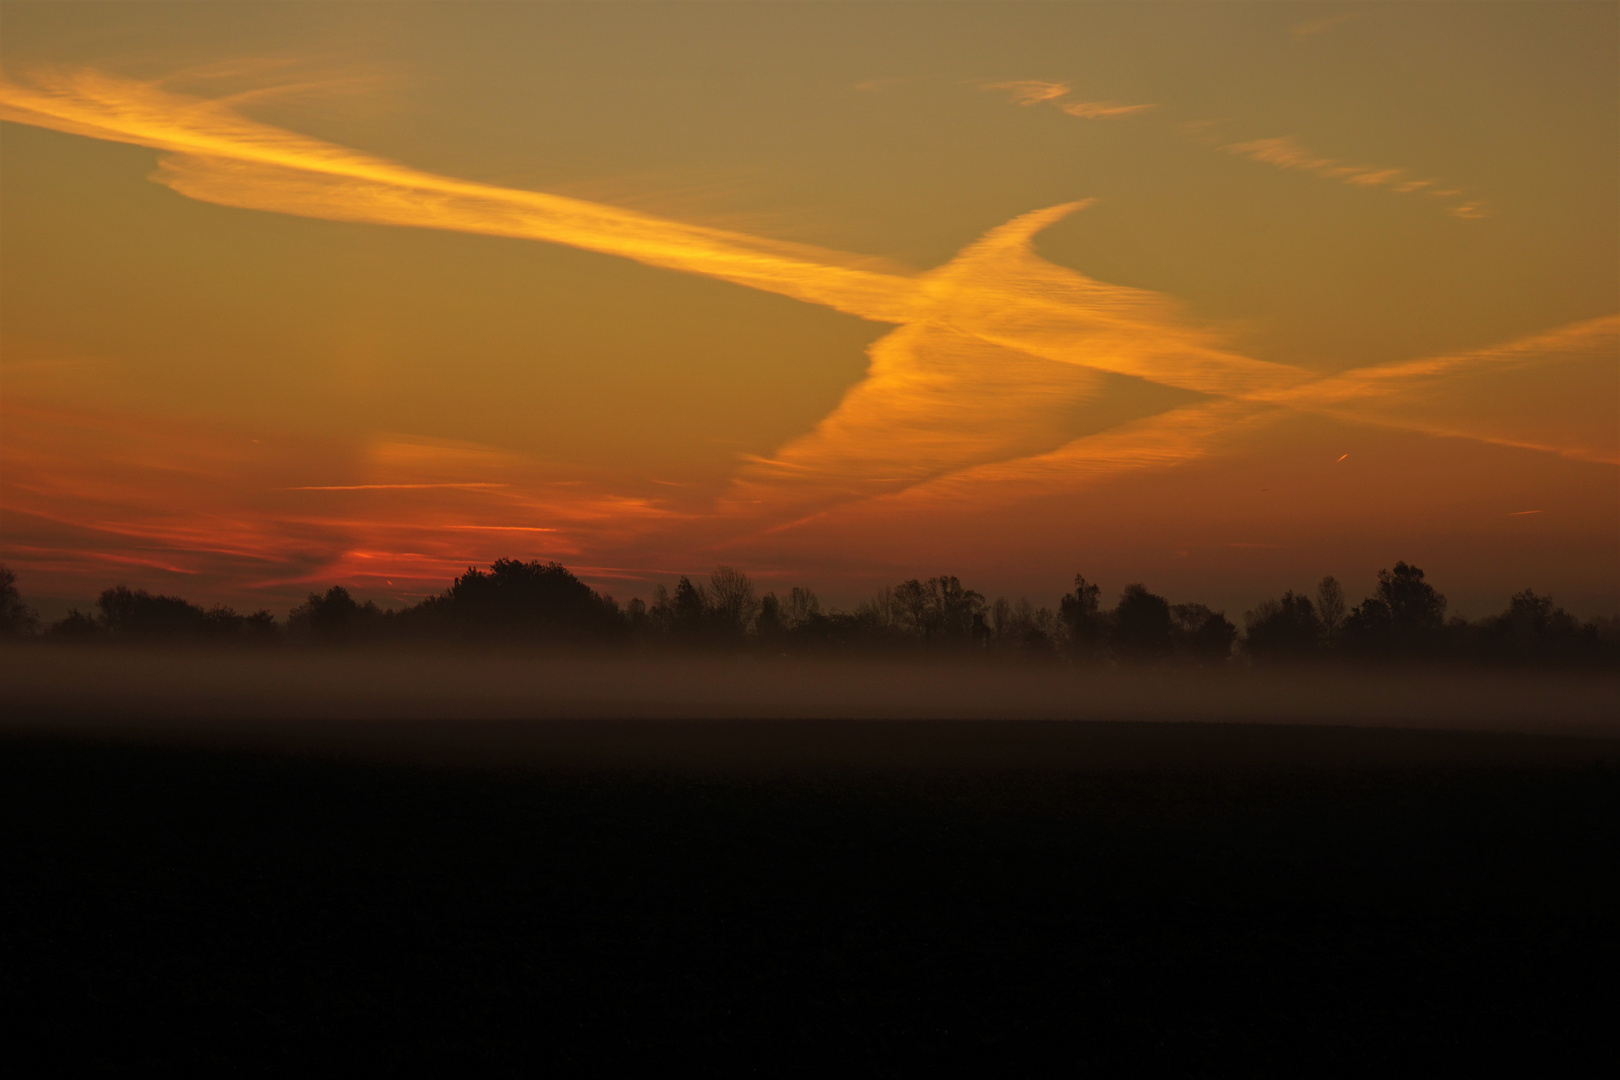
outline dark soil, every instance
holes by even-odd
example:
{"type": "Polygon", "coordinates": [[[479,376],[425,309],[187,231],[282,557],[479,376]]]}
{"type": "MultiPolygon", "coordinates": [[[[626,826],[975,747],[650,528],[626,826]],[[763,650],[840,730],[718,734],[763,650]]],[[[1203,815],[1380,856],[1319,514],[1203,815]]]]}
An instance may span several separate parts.
{"type": "MultiPolygon", "coordinates": [[[[489,1076],[629,1062],[666,1070],[895,1073],[986,1068],[1207,1075],[1486,1068],[1555,1074],[1617,1058],[1612,1032],[1620,957],[1620,743],[1549,738],[1195,725],[1072,725],[1026,730],[1024,758],[995,749],[1017,726],[910,723],[885,734],[887,751],[795,766],[792,753],[654,767],[633,751],[688,732],[721,744],[741,726],[596,726],[625,756],[530,752],[369,754],[263,741],[228,745],[158,733],[73,738],[14,733],[0,740],[0,975],[10,1027],[7,1056],[37,1071],[201,1066],[219,1074],[468,1069],[489,1076]],[[942,761],[925,752],[942,741],[957,748],[942,761]]],[[[857,726],[800,725],[791,738],[836,744],[857,726]]]]}

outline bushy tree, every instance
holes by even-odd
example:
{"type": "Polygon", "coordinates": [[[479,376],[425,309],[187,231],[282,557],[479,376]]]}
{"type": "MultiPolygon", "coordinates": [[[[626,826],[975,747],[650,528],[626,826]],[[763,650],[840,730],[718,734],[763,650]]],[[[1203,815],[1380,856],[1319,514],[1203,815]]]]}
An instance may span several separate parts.
{"type": "Polygon", "coordinates": [[[1352,610],[1345,620],[1343,635],[1351,650],[1365,654],[1381,654],[1413,657],[1433,655],[1439,645],[1445,622],[1446,598],[1425,581],[1422,569],[1398,561],[1392,570],[1380,570],[1375,594],[1365,599],[1352,610]]]}
{"type": "Polygon", "coordinates": [[[1309,598],[1289,591],[1279,600],[1266,600],[1245,615],[1245,647],[1252,656],[1265,659],[1300,659],[1316,655],[1324,644],[1324,626],[1309,598]]]}
{"type": "Polygon", "coordinates": [[[275,638],[278,629],[271,614],[263,609],[245,617],[226,605],[206,609],[178,597],[151,594],[143,590],[118,586],[103,591],[98,599],[99,627],[115,639],[146,641],[204,640],[216,642],[249,641],[262,642],[275,638]]]}
{"type": "Polygon", "coordinates": [[[1600,627],[1594,623],[1585,627],[1561,608],[1555,607],[1552,598],[1527,589],[1511,597],[1508,609],[1500,614],[1483,620],[1478,629],[1479,650],[1484,658],[1496,662],[1519,663],[1580,662],[1598,659],[1602,653],[1600,627]]]}
{"type": "Polygon", "coordinates": [[[64,618],[51,625],[47,631],[48,637],[64,640],[85,640],[99,637],[105,634],[105,628],[97,618],[73,607],[64,618]]]}
{"type": "Polygon", "coordinates": [[[1032,659],[1051,658],[1054,654],[1061,626],[1052,610],[1045,608],[1037,608],[1023,597],[1015,603],[999,597],[988,609],[987,622],[989,632],[988,643],[992,649],[1003,654],[1021,656],[1032,659]]]}
{"type": "Polygon", "coordinates": [[[305,603],[291,610],[288,620],[289,630],[298,635],[308,635],[328,643],[339,643],[373,639],[381,635],[387,615],[373,602],[357,603],[345,587],[333,586],[324,594],[309,593],[305,603]]]}
{"type": "Polygon", "coordinates": [[[15,584],[16,578],[14,572],[0,565],[0,638],[10,638],[31,636],[38,630],[39,616],[24,602],[15,584]]]}
{"type": "Polygon", "coordinates": [[[1174,651],[1179,656],[1196,662],[1219,663],[1227,661],[1238,630],[1221,612],[1213,611],[1203,604],[1187,603],[1172,606],[1170,610],[1174,651]]]}
{"type": "Polygon", "coordinates": [[[1141,584],[1127,585],[1115,610],[1110,633],[1110,645],[1121,658],[1140,660],[1155,659],[1169,655],[1173,648],[1172,625],[1168,600],[1150,592],[1141,584]]]}
{"type": "Polygon", "coordinates": [[[956,576],[942,575],[922,581],[914,579],[903,582],[892,590],[893,601],[906,631],[929,644],[954,641],[959,642],[974,639],[976,626],[982,625],[986,599],[978,592],[965,588],[956,576]]]}
{"type": "Polygon", "coordinates": [[[450,622],[460,634],[486,639],[537,638],[581,639],[602,636],[617,629],[621,619],[612,598],[602,597],[559,563],[497,559],[487,572],[470,567],[434,605],[436,617],[450,622]]]}
{"type": "Polygon", "coordinates": [[[1069,641],[1076,654],[1086,659],[1100,655],[1107,641],[1108,619],[1099,609],[1101,587],[1077,574],[1074,580],[1075,591],[1061,597],[1059,608],[1059,617],[1066,628],[1069,641]]]}
{"type": "Polygon", "coordinates": [[[767,593],[760,599],[759,612],[755,619],[754,632],[761,641],[776,643],[785,633],[787,628],[783,614],[783,607],[773,591],[767,593]]]}

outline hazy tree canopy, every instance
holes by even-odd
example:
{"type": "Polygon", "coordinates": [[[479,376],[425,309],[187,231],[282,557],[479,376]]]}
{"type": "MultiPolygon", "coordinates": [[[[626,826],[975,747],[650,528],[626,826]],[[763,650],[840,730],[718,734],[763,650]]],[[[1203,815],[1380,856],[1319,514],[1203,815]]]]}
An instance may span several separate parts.
{"type": "Polygon", "coordinates": [[[1444,624],[1447,599],[1424,581],[1424,571],[1403,562],[1397,562],[1393,570],[1380,570],[1378,577],[1377,596],[1389,609],[1392,624],[1397,633],[1417,634],[1437,630],[1444,624]]]}
{"type": "Polygon", "coordinates": [[[1527,589],[1511,597],[1507,610],[1483,621],[1480,630],[1482,653],[1497,661],[1544,661],[1560,657],[1595,657],[1601,654],[1603,643],[1597,623],[1583,626],[1561,608],[1555,608],[1552,597],[1527,589]]]}
{"type": "Polygon", "coordinates": [[[463,633],[475,637],[584,637],[605,634],[618,624],[616,605],[593,590],[559,563],[524,562],[512,559],[498,559],[487,572],[470,567],[443,596],[435,607],[463,633]]]}
{"type": "Polygon", "coordinates": [[[1170,606],[1165,598],[1151,593],[1141,583],[1126,586],[1114,615],[1111,642],[1120,656],[1132,659],[1150,659],[1168,655],[1174,649],[1170,606]]]}
{"type": "Polygon", "coordinates": [[[227,641],[250,638],[263,640],[275,634],[274,616],[263,610],[244,617],[225,605],[204,609],[181,598],[161,595],[116,586],[101,592],[97,602],[100,618],[92,620],[76,611],[69,618],[75,625],[52,628],[69,637],[102,630],[116,638],[141,640],[200,639],[227,641]],[[82,619],[94,622],[94,629],[79,624],[82,619]]]}
{"type": "Polygon", "coordinates": [[[15,582],[15,574],[8,568],[0,565],[0,637],[19,637],[33,634],[39,625],[38,615],[23,601],[15,582]]]}
{"type": "Polygon", "coordinates": [[[751,630],[761,605],[755,596],[752,582],[748,576],[728,566],[720,566],[711,573],[708,599],[711,618],[717,633],[723,636],[739,637],[751,630]]]}
{"type": "Polygon", "coordinates": [[[1224,612],[1215,612],[1200,603],[1173,605],[1170,609],[1174,647],[1177,654],[1202,662],[1221,662],[1228,658],[1237,636],[1237,627],[1224,617],[1224,612]]]}
{"type": "Polygon", "coordinates": [[[104,627],[97,618],[73,608],[63,619],[49,626],[48,637],[71,640],[97,637],[105,633],[104,627]]]}
{"type": "Polygon", "coordinates": [[[1060,601],[1059,615],[1068,632],[1072,644],[1077,654],[1087,657],[1097,656],[1102,650],[1107,638],[1107,621],[1099,611],[1100,587],[1077,574],[1074,580],[1075,591],[1062,597],[1060,601]]]}
{"type": "Polygon", "coordinates": [[[1330,575],[1324,577],[1318,585],[1316,604],[1316,612],[1321,622],[1325,636],[1330,641],[1336,636],[1346,617],[1346,604],[1342,588],[1335,578],[1330,575]]]}
{"type": "Polygon", "coordinates": [[[808,587],[794,586],[790,591],[783,616],[784,623],[790,629],[815,617],[821,615],[821,604],[815,593],[808,587]]]}
{"type": "Polygon", "coordinates": [[[1315,654],[1324,645],[1325,629],[1310,599],[1289,591],[1279,600],[1265,600],[1256,609],[1245,614],[1246,646],[1251,655],[1267,658],[1301,658],[1315,654]]]}
{"type": "Polygon", "coordinates": [[[923,581],[911,579],[895,587],[892,594],[897,608],[907,629],[927,642],[947,640],[971,640],[976,624],[985,611],[985,598],[978,592],[965,588],[956,576],[942,575],[923,581]]]}
{"type": "Polygon", "coordinates": [[[340,586],[333,586],[324,594],[311,593],[304,604],[289,612],[288,627],[295,633],[308,633],[326,641],[343,642],[375,637],[382,632],[382,625],[387,617],[373,602],[357,603],[346,589],[340,586]]]}
{"type": "MultiPolygon", "coordinates": [[[[791,651],[857,650],[875,654],[978,655],[1055,663],[1145,662],[1172,658],[1194,663],[1226,663],[1240,639],[1245,655],[1257,661],[1309,657],[1620,666],[1620,619],[1578,620],[1530,588],[1512,596],[1505,611],[1475,622],[1445,618],[1446,601],[1417,568],[1403,562],[1379,573],[1376,591],[1346,613],[1343,591],[1331,576],[1318,583],[1315,601],[1290,591],[1245,613],[1243,637],[1225,615],[1198,603],[1171,604],[1139,583],[1126,586],[1114,610],[1100,610],[1100,587],[1078,574],[1055,612],[1022,599],[992,603],[951,575],[909,580],[881,589],[852,612],[825,610],[809,587],[793,586],[785,601],[774,592],[758,597],[748,574],[718,566],[701,585],[683,575],[672,592],[658,584],[651,605],[635,598],[622,610],[559,564],[500,559],[486,571],[471,567],[444,592],[397,613],[357,599],[342,585],[311,594],[290,613],[285,636],[267,610],[244,616],[227,607],[205,609],[184,599],[116,585],[100,593],[94,615],[74,610],[46,630],[49,640],[273,642],[283,637],[321,643],[454,640],[636,643],[791,651]]],[[[9,570],[0,570],[0,637],[30,636],[38,626],[9,570]]]]}
{"type": "Polygon", "coordinates": [[[688,637],[701,636],[708,626],[708,598],[702,586],[694,586],[688,577],[683,576],[679,579],[674,600],[674,631],[688,637]]]}
{"type": "Polygon", "coordinates": [[[787,630],[782,607],[774,592],[768,592],[761,598],[759,612],[755,621],[755,631],[762,640],[776,640],[787,630]]]}
{"type": "Polygon", "coordinates": [[[1350,612],[1344,623],[1344,636],[1352,651],[1368,654],[1400,655],[1413,657],[1434,654],[1441,646],[1441,633],[1445,625],[1446,599],[1424,580],[1424,571],[1398,561],[1393,570],[1380,570],[1375,595],[1365,599],[1350,612]]]}

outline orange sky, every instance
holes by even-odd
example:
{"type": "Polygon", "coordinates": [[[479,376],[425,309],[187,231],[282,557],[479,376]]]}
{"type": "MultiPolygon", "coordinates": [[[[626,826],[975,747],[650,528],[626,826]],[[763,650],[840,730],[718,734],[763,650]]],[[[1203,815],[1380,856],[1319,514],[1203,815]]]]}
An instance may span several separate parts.
{"type": "Polygon", "coordinates": [[[1620,608],[1620,76],[1613,5],[1036,7],[244,6],[5,5],[0,96],[0,556],[47,611],[117,582],[278,611],[311,587],[341,582],[386,604],[406,603],[496,555],[559,559],[620,599],[724,561],[778,588],[806,581],[846,603],[898,578],[952,572],[984,591],[1050,602],[1077,570],[1113,590],[1129,581],[1234,609],[1333,572],[1358,596],[1381,565],[1414,560],[1470,615],[1531,584],[1587,615],[1620,608]]]}

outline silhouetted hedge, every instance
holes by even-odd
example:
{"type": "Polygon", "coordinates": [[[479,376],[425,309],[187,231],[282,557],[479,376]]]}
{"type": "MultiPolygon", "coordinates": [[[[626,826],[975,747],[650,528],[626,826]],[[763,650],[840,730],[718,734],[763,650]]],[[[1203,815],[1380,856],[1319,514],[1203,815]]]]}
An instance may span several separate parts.
{"type": "MultiPolygon", "coordinates": [[[[821,654],[980,656],[1056,664],[1120,663],[1269,664],[1337,659],[1358,662],[1437,662],[1506,665],[1620,666],[1620,622],[1612,618],[1581,622],[1532,589],[1513,595],[1505,612],[1472,622],[1447,615],[1447,601],[1420,569],[1401,561],[1380,573],[1374,593],[1348,609],[1338,582],[1327,576],[1312,597],[1290,591],[1243,614],[1244,634],[1222,613],[1197,603],[1173,604],[1141,584],[1128,584],[1113,609],[1101,608],[1101,587],[1078,575],[1056,610],[1000,599],[992,602],[951,575],[911,579],[881,590],[851,611],[825,610],[808,586],[759,596],[747,574],[723,565],[701,582],[682,575],[672,592],[659,584],[650,603],[636,597],[624,606],[593,590],[560,563],[498,559],[486,570],[471,567],[442,593],[399,611],[355,599],[343,585],[312,593],[280,625],[267,610],[241,616],[228,606],[205,609],[182,599],[119,586],[102,591],[92,615],[77,610],[42,631],[49,640],[75,641],[324,645],[419,642],[522,643],[821,654]]],[[[14,640],[41,636],[38,619],[23,601],[10,571],[0,567],[0,635],[14,640]]]]}

